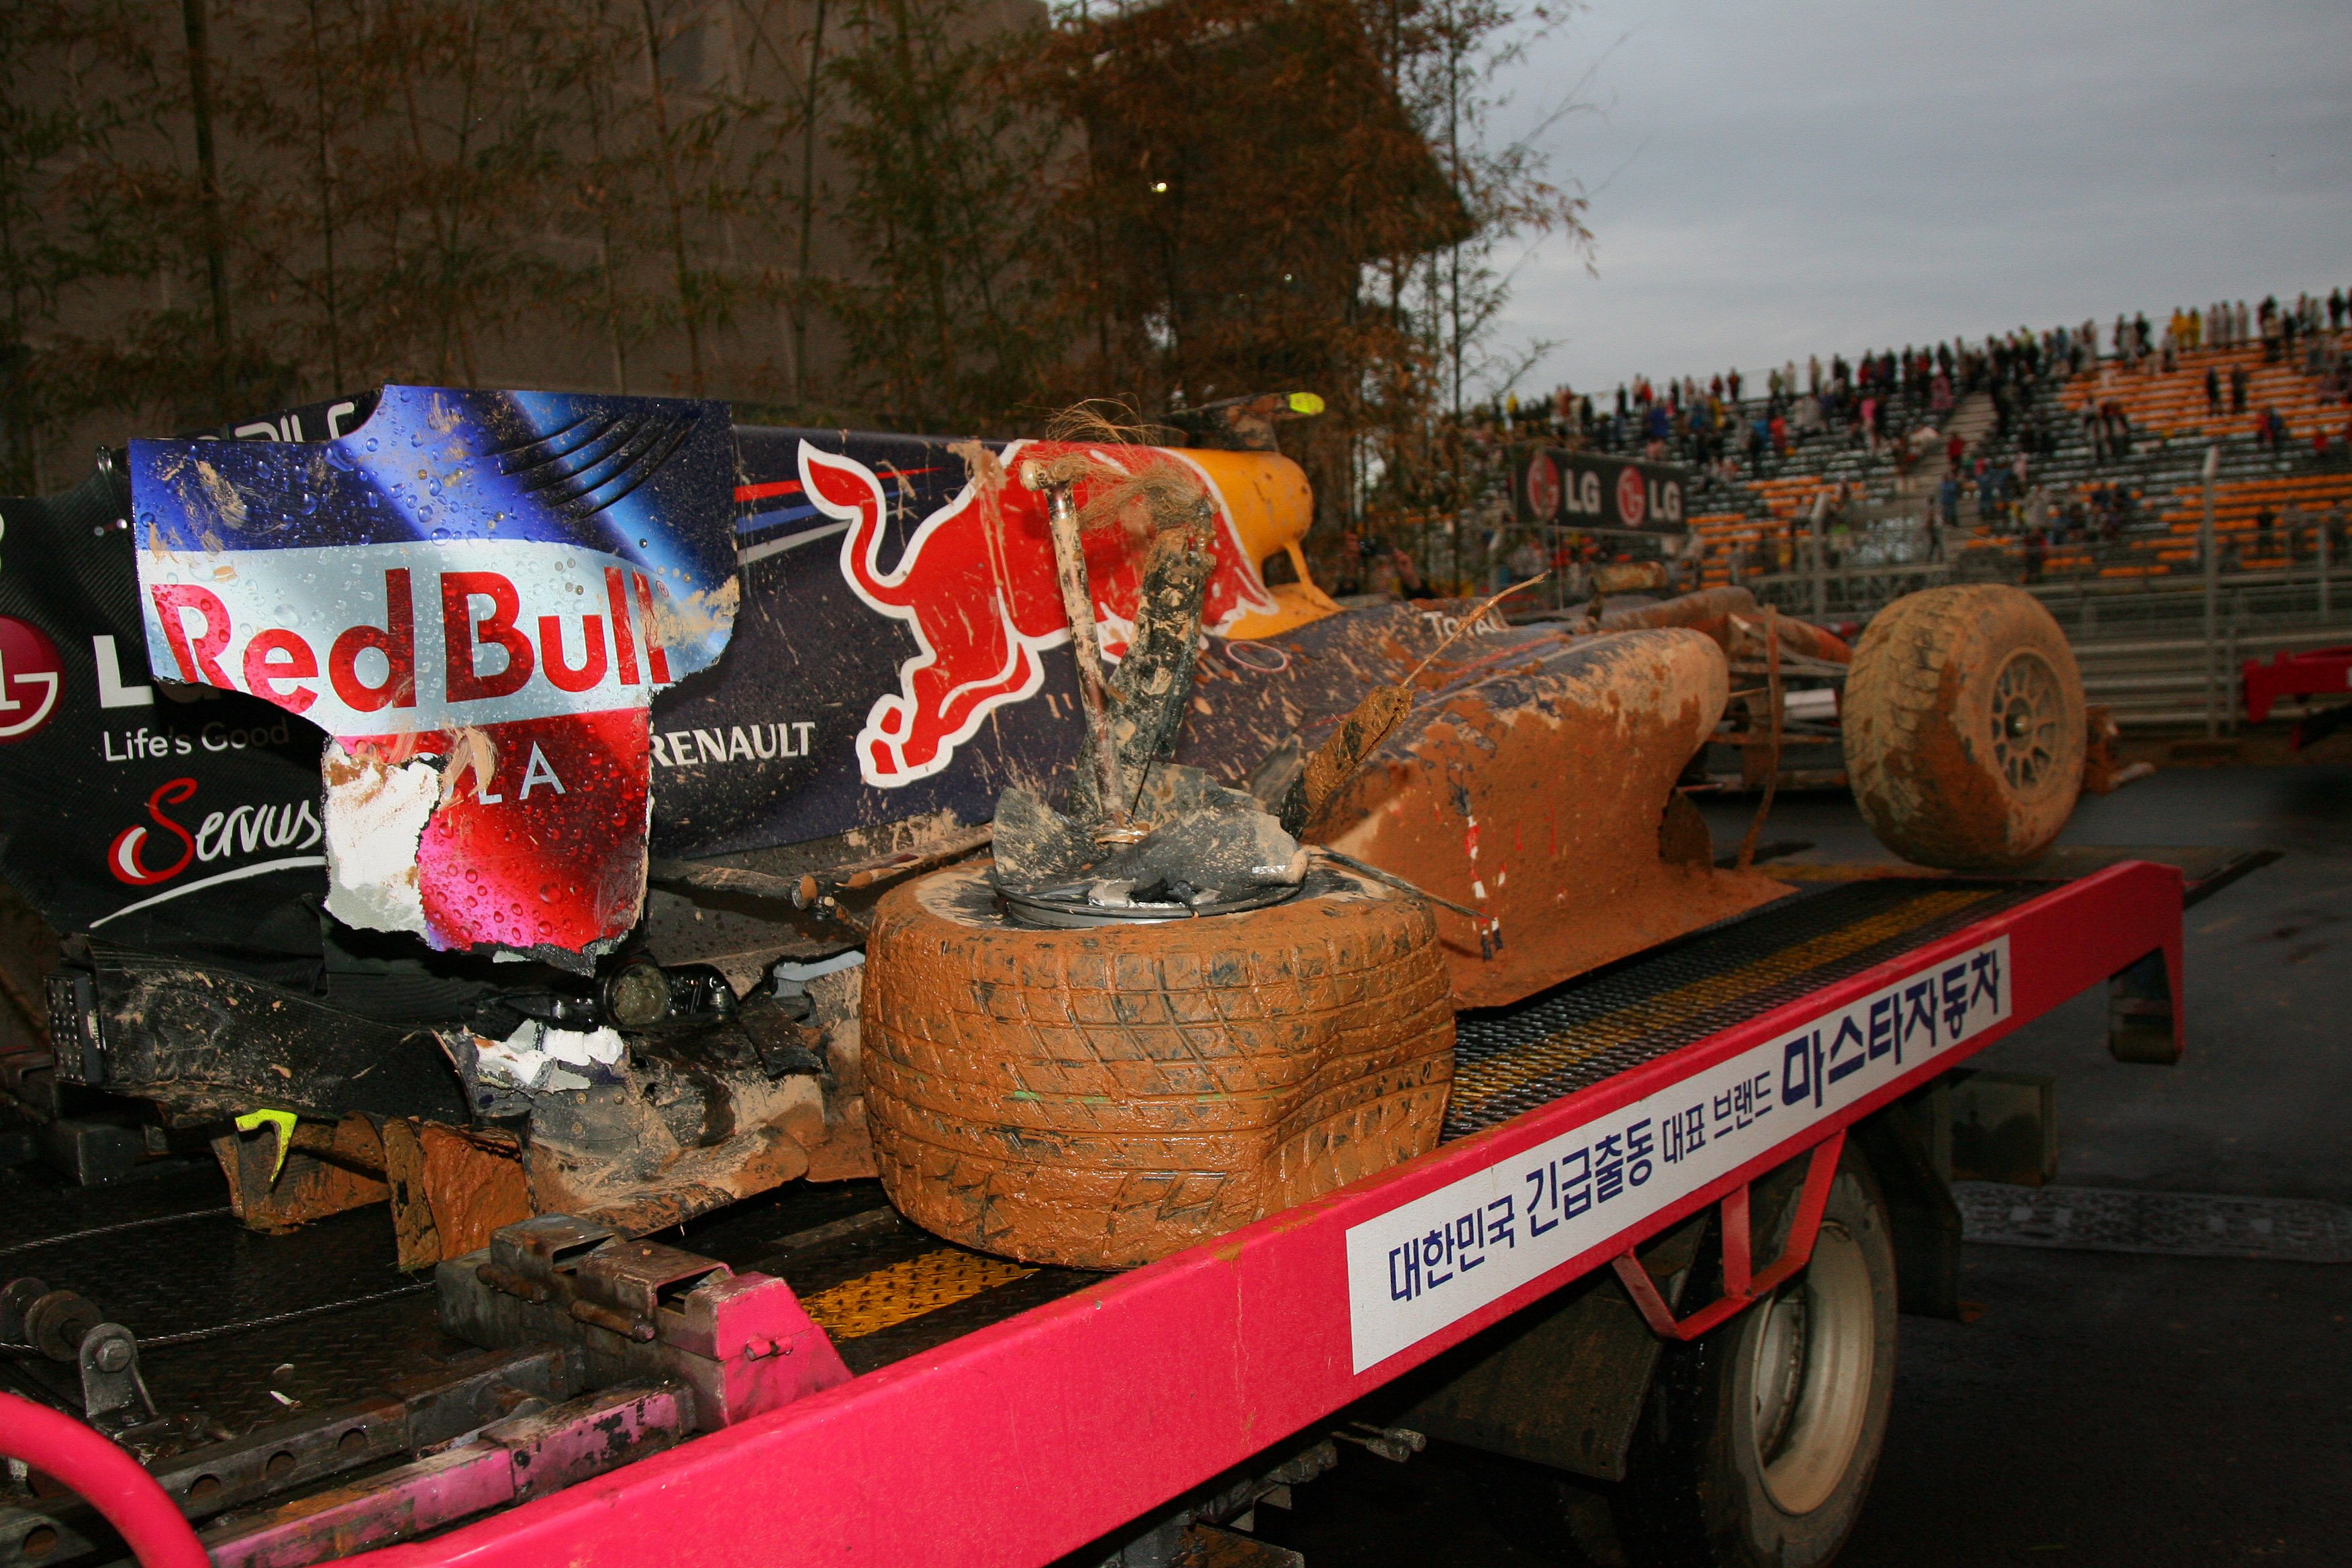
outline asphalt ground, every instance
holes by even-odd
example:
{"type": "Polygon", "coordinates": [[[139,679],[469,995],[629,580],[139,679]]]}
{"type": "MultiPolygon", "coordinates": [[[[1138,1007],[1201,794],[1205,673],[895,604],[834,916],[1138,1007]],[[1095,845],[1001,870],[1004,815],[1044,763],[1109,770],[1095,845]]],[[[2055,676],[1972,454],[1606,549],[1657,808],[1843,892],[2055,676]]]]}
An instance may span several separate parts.
{"type": "MultiPolygon", "coordinates": [[[[1974,1321],[1902,1319],[1895,1408],[1877,1479],[1843,1562],[1850,1568],[1946,1568],[2352,1563],[2352,1266],[1969,1245],[1962,1285],[1974,1321]]],[[[2062,1185],[2352,1202],[2352,766],[2169,770],[2078,809],[2066,842],[2273,847],[2284,856],[2187,913],[2188,1057],[2172,1068],[2117,1064],[2105,1055],[2104,994],[2080,998],[1983,1053],[1976,1066],[2056,1077],[2061,1139],[2062,1185]]],[[[1493,1460],[1437,1446],[1401,1466],[1343,1445],[1338,1471],[1297,1490],[1293,1511],[1258,1510],[1260,1536],[1303,1552],[1311,1568],[1441,1563],[1540,1564],[1505,1533],[1492,1506],[1493,1460]]],[[[1842,795],[1781,800],[1762,837],[1814,841],[1806,858],[1888,860],[1842,795]]],[[[1719,846],[1737,842],[1751,806],[1728,801],[1707,810],[1719,846]]]]}

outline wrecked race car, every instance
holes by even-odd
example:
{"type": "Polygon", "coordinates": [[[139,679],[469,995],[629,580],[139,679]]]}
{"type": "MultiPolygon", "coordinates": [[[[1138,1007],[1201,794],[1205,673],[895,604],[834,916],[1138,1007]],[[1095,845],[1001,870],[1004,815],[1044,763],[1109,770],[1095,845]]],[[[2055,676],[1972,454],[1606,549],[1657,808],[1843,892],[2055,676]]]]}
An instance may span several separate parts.
{"type": "MultiPolygon", "coordinates": [[[[909,1214],[970,1245],[1103,1268],[1138,1262],[1431,1147],[1444,1110],[1454,1010],[1499,1005],[1781,896],[1788,886],[1717,858],[1685,792],[1748,669],[1847,667],[1846,742],[1866,814],[1897,848],[1960,868],[2031,860],[2063,824],[2083,771],[2082,694],[2063,640],[2035,607],[1915,595],[1848,649],[1732,592],[1613,598],[1528,625],[1467,601],[1342,608],[1314,587],[1300,552],[1313,504],[1276,424],[1318,406],[1303,395],[1238,400],[1191,414],[1183,448],[1092,437],[1003,445],[735,425],[717,403],[397,387],[241,427],[273,438],[137,441],[64,496],[0,502],[0,873],[64,941],[47,979],[47,1036],[0,1058],[30,1146],[86,1181],[122,1174],[152,1154],[211,1150],[247,1222],[263,1229],[388,1202],[405,1268],[478,1250],[501,1225],[561,1213],[638,1237],[787,1182],[881,1175],[909,1214]],[[950,969],[918,985],[866,958],[915,932],[1048,930],[1150,956],[1165,1002],[1174,946],[1240,920],[1251,889],[1150,861],[1150,835],[1179,821],[1212,837],[1244,819],[1270,944],[1304,917],[1380,921],[1345,1005],[1409,1018],[1378,1051],[1339,1025],[1326,1046],[1255,1059],[1251,1079],[1128,1071],[1164,1044],[1109,970],[1087,1079],[1038,1023],[1078,1018],[1068,976],[974,981],[959,1012],[950,969]],[[1071,1180],[1022,1221],[1049,1167],[1098,1169],[1063,1112],[1169,1098],[1252,1102],[1242,1121],[1133,1125],[1112,1142],[1119,1181],[1071,1180]],[[943,1095],[932,1029],[1024,1038],[1057,1083],[972,1081],[943,1095]],[[1019,888],[990,869],[992,842],[1019,831],[1021,852],[1076,832],[1019,888]],[[1182,513],[1183,550],[1162,558],[1160,502],[1182,513]]],[[[1243,984],[1337,1007],[1328,966],[1243,984]]]]}

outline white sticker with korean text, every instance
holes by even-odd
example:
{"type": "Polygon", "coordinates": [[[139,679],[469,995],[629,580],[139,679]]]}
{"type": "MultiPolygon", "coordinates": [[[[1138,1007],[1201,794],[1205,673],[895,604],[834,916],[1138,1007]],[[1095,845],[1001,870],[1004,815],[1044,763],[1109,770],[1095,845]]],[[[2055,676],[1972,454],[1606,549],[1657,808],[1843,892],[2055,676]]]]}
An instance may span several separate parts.
{"type": "Polygon", "coordinates": [[[1346,1245],[1354,1371],[1360,1373],[1612,1237],[1845,1108],[1937,1053],[1967,1042],[2011,1016],[2014,990],[2005,934],[1938,963],[1567,1133],[1512,1155],[1347,1231],[1346,1245]]]}

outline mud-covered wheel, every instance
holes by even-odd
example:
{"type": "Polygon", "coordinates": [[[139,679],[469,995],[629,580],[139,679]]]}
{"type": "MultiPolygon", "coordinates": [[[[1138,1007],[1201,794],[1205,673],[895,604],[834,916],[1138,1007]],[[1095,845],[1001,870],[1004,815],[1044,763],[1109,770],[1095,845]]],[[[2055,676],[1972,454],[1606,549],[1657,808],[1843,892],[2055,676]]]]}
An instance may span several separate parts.
{"type": "Polygon", "coordinates": [[[2027,865],[2047,849],[2070,817],[2081,786],[2085,744],[2084,702],[2078,666],[2061,629],[2038,599],[2003,585],[1957,585],[1930,589],[1895,601],[1873,620],[1856,648],[1842,706],[1843,746],[1853,795],[1874,835],[1889,848],[1915,863],[1957,870],[2000,870],[2027,865]]]}
{"type": "Polygon", "coordinates": [[[1112,1268],[1147,1262],[1434,1147],[1451,1083],[1454,1024],[1447,974],[1428,906],[1372,880],[1318,868],[1295,900],[1264,909],[1181,921],[1072,930],[1022,928],[1002,914],[984,871],[958,868],[894,889],[878,906],[865,967],[862,1020],[866,1108],[885,1189],[906,1215],[937,1234],[968,1246],[1037,1262],[1112,1268]]]}

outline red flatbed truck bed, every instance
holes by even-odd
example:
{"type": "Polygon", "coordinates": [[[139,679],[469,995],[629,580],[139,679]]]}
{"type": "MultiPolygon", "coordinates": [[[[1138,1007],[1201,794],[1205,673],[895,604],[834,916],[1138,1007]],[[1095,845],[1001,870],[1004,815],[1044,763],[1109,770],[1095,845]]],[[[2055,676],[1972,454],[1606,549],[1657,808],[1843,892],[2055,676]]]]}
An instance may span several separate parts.
{"type": "MultiPolygon", "coordinates": [[[[856,1374],[848,1382],[516,1506],[364,1554],[367,1563],[570,1568],[870,1563],[1011,1568],[1113,1560],[1134,1532],[1230,1516],[1288,1474],[1281,1466],[1343,1411],[1512,1314],[1611,1266],[1663,1337],[1696,1334],[1801,1268],[1845,1134],[2019,1027],[2106,981],[2117,1054],[2168,1060],[2179,1046],[2182,902],[2234,877],[2251,862],[2195,851],[2063,851],[2038,875],[2004,879],[1822,870],[1801,893],[1504,1009],[1462,1015],[1445,1142],[1425,1156],[1149,1267],[1115,1276],[1027,1268],[950,1247],[877,1210],[806,1230],[751,1265],[784,1278],[856,1374]],[[1723,1205],[1722,1294],[1669,1305],[1633,1250],[1723,1205]],[[1811,1154],[1798,1209],[1780,1259],[1745,1258],[1749,1184],[1811,1154]]],[[[149,1376],[170,1384],[170,1351],[156,1352],[149,1376]]]]}
{"type": "Polygon", "coordinates": [[[1428,1156],[1150,1267],[1097,1281],[761,1417],[439,1538],[379,1552],[382,1563],[562,1564],[566,1568],[861,1563],[1037,1568],[1228,1470],[1827,1140],[2061,1003],[2160,952],[2178,1028],[2183,879],[2176,868],[2132,862],[2057,887],[1933,879],[1855,881],[1765,910],[1496,1017],[1464,1020],[1450,1141],[1428,1156]],[[1669,1163],[1660,1139],[1647,1177],[1567,1219],[1555,1194],[1562,1158],[1627,1128],[1742,1094],[1748,1116],[1669,1163]],[[1509,1196],[1516,1239],[1490,1239],[1466,1273],[1442,1245],[1413,1293],[1390,1252],[1509,1196]],[[1932,986],[1933,1031],[1872,1055],[1873,1006],[1904,1005],[1932,986]],[[1861,1033],[1858,1070],[1830,1056],[1847,1021],[1861,1033]]]}

